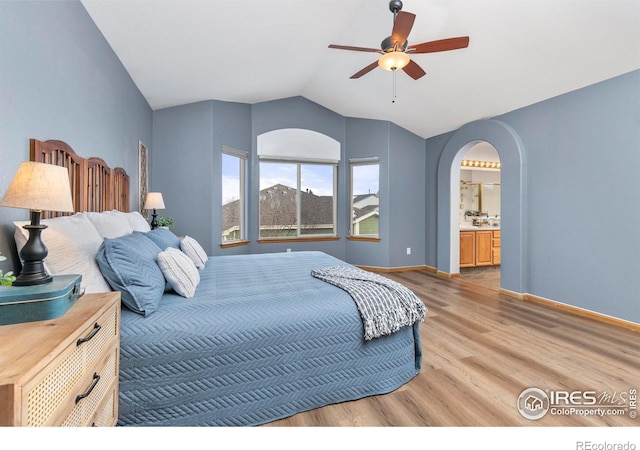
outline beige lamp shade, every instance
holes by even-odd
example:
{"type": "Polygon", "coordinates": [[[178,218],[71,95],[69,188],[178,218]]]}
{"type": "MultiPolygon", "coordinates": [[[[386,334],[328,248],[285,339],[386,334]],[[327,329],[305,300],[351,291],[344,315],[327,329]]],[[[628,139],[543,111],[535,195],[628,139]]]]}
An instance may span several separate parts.
{"type": "Polygon", "coordinates": [[[146,197],[144,209],[165,209],[165,206],[161,192],[149,192],[146,197]]]}
{"type": "Polygon", "coordinates": [[[394,52],[389,52],[380,57],[378,61],[378,65],[385,70],[391,71],[394,70],[403,69],[410,61],[410,57],[406,53],[398,51],[392,51],[394,52]]]}
{"type": "Polygon", "coordinates": [[[17,171],[0,204],[2,206],[28,209],[32,210],[47,211],[74,212],[74,210],[67,168],[63,167],[36,162],[22,162],[17,171]]]}

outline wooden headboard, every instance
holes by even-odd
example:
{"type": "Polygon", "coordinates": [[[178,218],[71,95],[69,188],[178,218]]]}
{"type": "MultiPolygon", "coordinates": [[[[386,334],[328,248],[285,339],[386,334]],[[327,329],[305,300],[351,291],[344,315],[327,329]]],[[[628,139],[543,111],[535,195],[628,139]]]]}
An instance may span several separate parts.
{"type": "MultiPolygon", "coordinates": [[[[81,158],[67,143],[57,140],[40,141],[36,139],[30,139],[30,160],[64,167],[68,169],[74,208],[75,212],[101,212],[115,209],[128,213],[130,209],[129,196],[129,177],[124,169],[120,168],[111,169],[100,157],[81,158]]],[[[43,218],[48,218],[64,215],[58,212],[43,212],[43,218]]]]}

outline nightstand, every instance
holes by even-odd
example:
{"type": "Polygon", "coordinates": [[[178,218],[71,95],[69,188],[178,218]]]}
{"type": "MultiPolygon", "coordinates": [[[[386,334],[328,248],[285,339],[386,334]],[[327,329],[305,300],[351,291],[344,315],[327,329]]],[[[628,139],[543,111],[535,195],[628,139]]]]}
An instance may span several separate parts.
{"type": "Polygon", "coordinates": [[[107,292],[98,294],[85,294],[62,316],[56,319],[0,326],[0,426],[115,426],[118,415],[118,394],[120,339],[120,292],[107,292]]]}

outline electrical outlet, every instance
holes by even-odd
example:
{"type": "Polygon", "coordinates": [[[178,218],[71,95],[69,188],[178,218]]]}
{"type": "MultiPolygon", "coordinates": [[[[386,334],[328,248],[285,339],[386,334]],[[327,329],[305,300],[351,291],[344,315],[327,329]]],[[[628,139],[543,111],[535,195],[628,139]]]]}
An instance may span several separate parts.
{"type": "Polygon", "coordinates": [[[285,251],[290,252],[292,251],[291,248],[286,248],[288,249],[285,251]]]}
{"type": "Polygon", "coordinates": [[[406,250],[406,254],[409,255],[411,254],[411,248],[407,248],[406,250]]]}

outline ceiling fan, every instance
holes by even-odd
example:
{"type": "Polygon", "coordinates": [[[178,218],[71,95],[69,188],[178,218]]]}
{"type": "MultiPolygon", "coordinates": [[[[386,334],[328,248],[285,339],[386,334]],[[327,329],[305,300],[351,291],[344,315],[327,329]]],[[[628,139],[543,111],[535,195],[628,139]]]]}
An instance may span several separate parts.
{"type": "Polygon", "coordinates": [[[402,11],[402,0],[392,0],[389,4],[389,9],[394,15],[394,22],[391,35],[382,41],[380,49],[330,44],[328,48],[377,53],[383,54],[379,59],[352,75],[350,79],[356,79],[368,73],[378,66],[386,70],[394,71],[401,69],[416,81],[427,73],[414,61],[408,56],[412,54],[420,54],[454,50],[468,47],[469,41],[469,36],[451,38],[427,42],[414,45],[408,45],[407,38],[412,29],[416,14],[402,11]]]}

